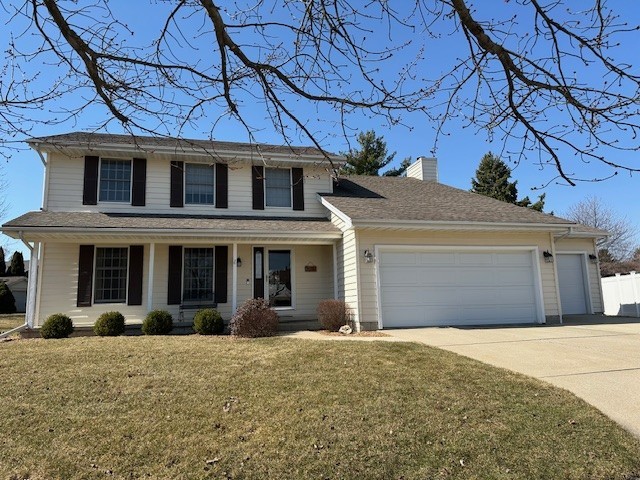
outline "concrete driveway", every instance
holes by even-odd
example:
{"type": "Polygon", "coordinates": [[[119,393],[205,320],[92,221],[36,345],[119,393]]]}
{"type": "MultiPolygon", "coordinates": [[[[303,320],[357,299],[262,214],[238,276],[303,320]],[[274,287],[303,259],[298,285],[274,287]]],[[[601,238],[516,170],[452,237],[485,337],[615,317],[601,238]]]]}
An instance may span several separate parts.
{"type": "Polygon", "coordinates": [[[400,339],[418,342],[448,350],[496,366],[508,369],[543,380],[572,392],[597,408],[636,435],[640,436],[640,329],[639,319],[612,319],[605,317],[596,317],[592,320],[552,326],[529,326],[485,328],[420,328],[384,330],[388,334],[400,339]]]}

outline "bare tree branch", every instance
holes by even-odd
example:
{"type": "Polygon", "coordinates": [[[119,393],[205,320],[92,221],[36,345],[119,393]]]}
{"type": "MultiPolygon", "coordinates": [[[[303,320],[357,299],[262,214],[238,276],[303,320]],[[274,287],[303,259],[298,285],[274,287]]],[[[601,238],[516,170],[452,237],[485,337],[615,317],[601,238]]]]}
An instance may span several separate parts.
{"type": "Polygon", "coordinates": [[[619,46],[638,43],[639,26],[625,23],[603,0],[574,4],[564,0],[514,0],[497,9],[485,2],[472,4],[470,0],[408,0],[404,2],[344,0],[239,0],[231,4],[208,0],[157,0],[153,8],[164,15],[142,36],[130,27],[126,9],[119,10],[105,0],[66,2],[51,0],[25,0],[4,6],[10,31],[19,32],[10,40],[4,68],[0,72],[0,134],[21,140],[35,125],[85,125],[86,112],[105,108],[104,121],[90,126],[100,130],[115,122],[130,132],[181,137],[186,130],[212,134],[221,120],[230,119],[243,127],[252,142],[257,142],[263,130],[275,129],[286,145],[305,140],[322,149],[340,131],[348,144],[363,117],[378,117],[392,126],[410,126],[420,114],[434,127],[434,150],[451,121],[461,121],[503,141],[501,156],[552,167],[565,183],[600,180],[621,171],[638,172],[640,167],[633,159],[623,163],[615,152],[640,150],[640,72],[619,46]],[[457,44],[457,54],[450,59],[434,60],[444,42],[457,44]],[[590,165],[606,165],[611,173],[594,173],[590,165]],[[46,64],[46,79],[39,71],[46,64]]]}

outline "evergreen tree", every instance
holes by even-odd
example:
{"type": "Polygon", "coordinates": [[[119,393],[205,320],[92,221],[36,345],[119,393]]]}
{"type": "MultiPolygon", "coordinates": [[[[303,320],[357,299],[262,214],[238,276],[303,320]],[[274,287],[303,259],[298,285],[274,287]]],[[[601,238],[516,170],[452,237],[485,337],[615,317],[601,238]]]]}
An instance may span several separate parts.
{"type": "Polygon", "coordinates": [[[510,182],[511,170],[507,164],[498,157],[489,152],[483,156],[476,172],[476,177],[471,179],[472,185],[471,191],[480,194],[487,196],[506,202],[536,210],[541,212],[544,208],[545,194],[541,195],[536,203],[532,203],[528,196],[520,200],[517,200],[517,181],[510,182]]]}
{"type": "Polygon", "coordinates": [[[411,157],[408,157],[403,160],[398,168],[392,168],[388,170],[383,173],[383,176],[399,176],[405,173],[406,169],[411,165],[411,157]]]}
{"type": "Polygon", "coordinates": [[[16,313],[15,298],[11,291],[5,282],[0,282],[0,314],[7,314],[16,313]]]}
{"type": "Polygon", "coordinates": [[[393,160],[395,153],[387,156],[387,147],[383,137],[377,137],[374,130],[365,132],[361,132],[358,136],[357,140],[361,147],[359,150],[353,149],[345,154],[347,162],[343,168],[343,172],[349,174],[379,176],[379,170],[387,165],[393,160]]]}
{"type": "Polygon", "coordinates": [[[12,276],[25,276],[24,260],[21,252],[15,251],[11,259],[10,265],[8,270],[8,274],[12,276]]]}
{"type": "Polygon", "coordinates": [[[0,276],[2,276],[6,275],[6,269],[5,254],[4,250],[1,246],[0,249],[0,276]]]}

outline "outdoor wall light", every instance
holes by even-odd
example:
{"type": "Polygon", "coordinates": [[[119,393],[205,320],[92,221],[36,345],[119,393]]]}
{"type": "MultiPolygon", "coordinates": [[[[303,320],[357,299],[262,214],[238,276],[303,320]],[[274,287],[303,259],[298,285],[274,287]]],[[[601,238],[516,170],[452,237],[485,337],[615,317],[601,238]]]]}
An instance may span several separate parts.
{"type": "Polygon", "coordinates": [[[544,251],[543,253],[544,261],[547,263],[553,263],[554,261],[553,255],[548,251],[544,251]]]}
{"type": "Polygon", "coordinates": [[[240,257],[239,256],[236,260],[236,265],[238,268],[242,267],[242,261],[240,257]]]}
{"type": "Polygon", "coordinates": [[[369,263],[373,262],[374,258],[374,256],[372,252],[370,250],[366,249],[364,252],[364,257],[365,263],[369,263]]]}
{"type": "Polygon", "coordinates": [[[598,259],[598,257],[597,256],[593,254],[589,254],[589,259],[591,262],[592,263],[597,263],[598,259]]]}

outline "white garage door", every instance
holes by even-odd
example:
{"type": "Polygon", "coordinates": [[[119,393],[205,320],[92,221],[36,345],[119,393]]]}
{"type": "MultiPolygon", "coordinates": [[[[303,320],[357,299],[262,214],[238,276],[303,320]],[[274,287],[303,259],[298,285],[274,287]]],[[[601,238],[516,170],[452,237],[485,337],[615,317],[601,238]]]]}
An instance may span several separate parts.
{"type": "Polygon", "coordinates": [[[562,310],[562,314],[583,314],[588,313],[584,269],[584,257],[580,254],[557,254],[557,267],[560,295],[562,310]]]}
{"type": "Polygon", "coordinates": [[[422,326],[533,323],[539,321],[537,297],[537,282],[532,263],[532,251],[391,251],[379,252],[379,294],[383,328],[422,326]]]}

